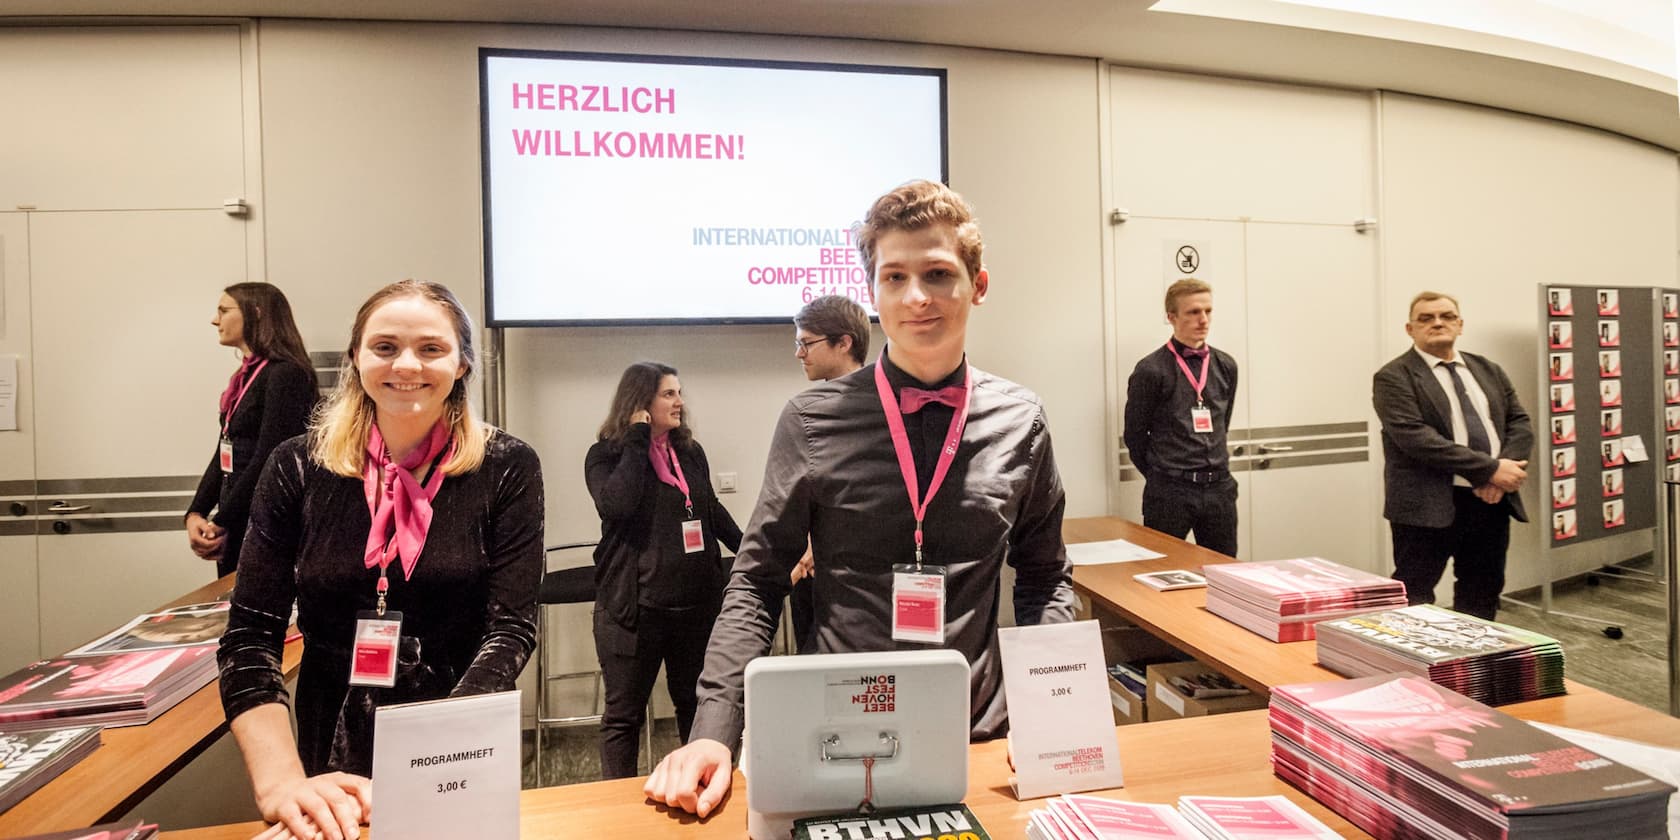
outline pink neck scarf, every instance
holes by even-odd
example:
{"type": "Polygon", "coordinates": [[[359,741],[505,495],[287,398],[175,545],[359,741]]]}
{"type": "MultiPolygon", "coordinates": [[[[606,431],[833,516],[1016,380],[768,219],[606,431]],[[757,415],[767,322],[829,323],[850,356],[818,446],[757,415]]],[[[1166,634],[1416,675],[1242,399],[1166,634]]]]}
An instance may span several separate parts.
{"type": "Polygon", "coordinates": [[[248,374],[262,362],[263,358],[253,354],[249,354],[244,357],[241,365],[233,374],[219,400],[219,413],[224,417],[229,416],[236,404],[237,398],[241,391],[241,387],[245,382],[248,374]]]}
{"type": "Polygon", "coordinates": [[[678,489],[685,495],[685,502],[692,509],[688,485],[669,439],[669,433],[654,435],[650,443],[649,456],[656,475],[660,481],[678,489]]]}
{"type": "Polygon", "coordinates": [[[432,503],[444,480],[443,470],[434,467],[423,488],[410,472],[439,459],[446,446],[453,450],[449,429],[441,419],[432,429],[423,445],[417,447],[400,463],[394,464],[376,423],[370,429],[363,483],[371,520],[364,558],[366,568],[386,567],[394,555],[400,557],[405,580],[409,580],[425,543],[433,516],[432,503]]]}

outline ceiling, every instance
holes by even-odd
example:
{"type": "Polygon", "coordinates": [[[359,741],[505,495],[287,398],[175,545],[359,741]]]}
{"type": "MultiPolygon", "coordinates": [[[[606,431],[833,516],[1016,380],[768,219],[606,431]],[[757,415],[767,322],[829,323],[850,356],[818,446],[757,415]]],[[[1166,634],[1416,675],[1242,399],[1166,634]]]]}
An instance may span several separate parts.
{"type": "Polygon", "coordinates": [[[338,0],[7,0],[0,21],[19,23],[80,23],[85,19],[128,17],[299,18],[557,24],[833,37],[935,44],[1097,58],[1120,64],[1361,89],[1381,89],[1471,102],[1594,126],[1673,149],[1680,149],[1680,116],[1671,78],[1578,53],[1506,39],[1395,21],[1381,35],[1337,33],[1301,26],[1149,10],[1155,0],[718,0],[359,0],[351,4],[338,0]]]}

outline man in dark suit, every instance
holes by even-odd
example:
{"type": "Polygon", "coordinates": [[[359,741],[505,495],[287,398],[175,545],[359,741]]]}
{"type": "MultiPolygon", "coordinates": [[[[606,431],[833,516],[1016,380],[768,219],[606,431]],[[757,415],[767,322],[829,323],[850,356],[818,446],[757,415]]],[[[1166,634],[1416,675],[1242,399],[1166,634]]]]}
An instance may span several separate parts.
{"type": "Polygon", "coordinates": [[[1464,326],[1454,297],[1426,291],[1413,298],[1405,328],[1415,346],[1381,368],[1373,379],[1373,404],[1381,421],[1385,464],[1385,516],[1390,522],[1396,568],[1393,577],[1405,583],[1410,603],[1431,603],[1449,557],[1454,560],[1454,610],[1493,620],[1503,586],[1510,518],[1528,521],[1518,493],[1534,441],[1530,423],[1503,368],[1483,357],[1454,351],[1464,326]]]}

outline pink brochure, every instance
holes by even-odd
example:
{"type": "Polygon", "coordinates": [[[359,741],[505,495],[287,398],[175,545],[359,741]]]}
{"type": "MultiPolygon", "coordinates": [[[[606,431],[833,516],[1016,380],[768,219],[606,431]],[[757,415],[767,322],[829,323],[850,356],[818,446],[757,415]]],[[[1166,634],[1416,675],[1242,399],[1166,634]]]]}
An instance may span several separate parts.
{"type": "Polygon", "coordinates": [[[1176,840],[1202,840],[1203,835],[1197,831],[1170,806],[1159,804],[1130,802],[1083,795],[1065,795],[1063,799],[1074,813],[1099,840],[1157,840],[1162,837],[1176,840]]]}
{"type": "Polygon", "coordinates": [[[1179,808],[1188,820],[1213,836],[1241,840],[1333,840],[1340,836],[1284,796],[1247,797],[1184,796],[1179,799],[1179,808]]]}

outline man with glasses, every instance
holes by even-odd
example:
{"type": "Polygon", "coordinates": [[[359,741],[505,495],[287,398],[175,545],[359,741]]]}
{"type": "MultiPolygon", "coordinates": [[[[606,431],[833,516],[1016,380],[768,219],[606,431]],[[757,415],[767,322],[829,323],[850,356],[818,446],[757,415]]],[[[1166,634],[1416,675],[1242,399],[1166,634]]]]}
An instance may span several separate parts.
{"type": "Polygon", "coordinates": [[[1533,444],[1531,424],[1504,370],[1484,357],[1454,350],[1463,327],[1456,298],[1427,290],[1412,300],[1405,329],[1415,345],[1375,373],[1372,400],[1381,422],[1385,464],[1385,516],[1390,522],[1395,568],[1393,577],[1405,584],[1410,604],[1430,603],[1450,557],[1454,564],[1454,611],[1494,620],[1503,586],[1510,518],[1528,521],[1518,493],[1533,444]]]}
{"type": "MultiPolygon", "coordinates": [[[[795,352],[809,381],[827,381],[837,379],[860,369],[865,361],[870,340],[870,322],[867,310],[852,299],[839,295],[824,295],[816,298],[800,309],[792,320],[796,329],[795,352]]],[[[814,555],[808,541],[805,553],[790,575],[793,587],[790,593],[791,618],[797,651],[801,653],[815,650],[813,589],[814,555]]]]}
{"type": "Polygon", "coordinates": [[[812,382],[833,380],[859,369],[864,365],[870,340],[870,322],[868,313],[863,306],[847,297],[839,295],[825,295],[815,299],[800,309],[793,319],[796,330],[795,357],[800,360],[808,380],[812,382]]]}

